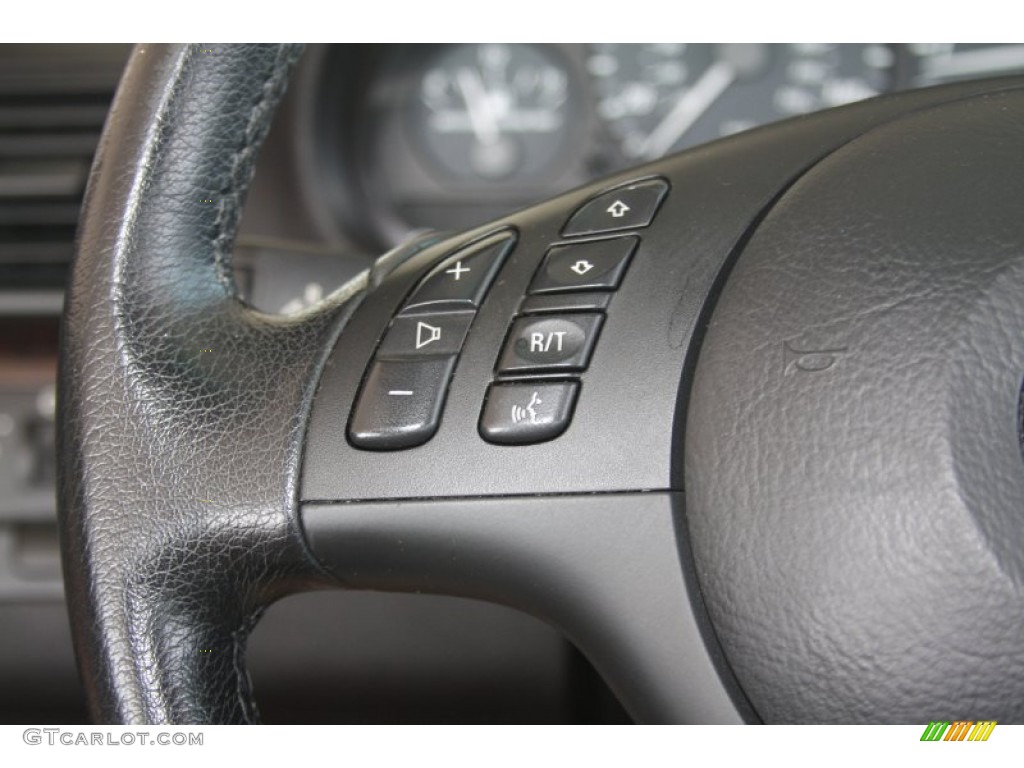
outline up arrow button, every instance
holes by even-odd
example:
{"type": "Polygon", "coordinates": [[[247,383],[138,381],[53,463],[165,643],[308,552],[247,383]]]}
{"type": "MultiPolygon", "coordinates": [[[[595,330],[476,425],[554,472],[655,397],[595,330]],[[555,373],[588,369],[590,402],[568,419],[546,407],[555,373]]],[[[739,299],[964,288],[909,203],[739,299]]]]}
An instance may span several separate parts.
{"type": "Polygon", "coordinates": [[[565,236],[579,236],[646,227],[651,223],[669,190],[668,182],[660,177],[631,183],[603,192],[584,203],[571,217],[561,233],[565,236]]]}
{"type": "Polygon", "coordinates": [[[627,212],[631,210],[629,206],[624,203],[620,200],[617,200],[611,204],[607,210],[614,218],[622,218],[627,212]]]}

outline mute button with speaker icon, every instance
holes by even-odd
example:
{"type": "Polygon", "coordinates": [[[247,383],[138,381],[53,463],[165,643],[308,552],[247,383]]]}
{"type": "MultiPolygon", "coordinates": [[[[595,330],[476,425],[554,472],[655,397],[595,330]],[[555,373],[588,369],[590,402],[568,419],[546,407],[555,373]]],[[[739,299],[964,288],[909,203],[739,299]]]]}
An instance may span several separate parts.
{"type": "Polygon", "coordinates": [[[488,442],[507,445],[517,445],[541,442],[555,438],[565,431],[571,419],[580,385],[578,381],[563,382],[529,382],[495,383],[490,386],[479,426],[480,435],[488,442]]]}
{"type": "Polygon", "coordinates": [[[421,315],[401,316],[395,318],[377,353],[377,359],[398,359],[457,354],[461,349],[464,340],[475,314],[472,310],[463,312],[433,313],[421,315]]]}

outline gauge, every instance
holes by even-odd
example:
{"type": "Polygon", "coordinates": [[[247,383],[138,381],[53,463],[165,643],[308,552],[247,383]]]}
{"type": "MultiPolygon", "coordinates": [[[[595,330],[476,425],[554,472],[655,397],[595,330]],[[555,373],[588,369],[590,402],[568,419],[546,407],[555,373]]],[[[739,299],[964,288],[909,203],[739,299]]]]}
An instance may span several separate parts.
{"type": "Polygon", "coordinates": [[[863,99],[889,89],[894,58],[891,48],[881,44],[814,44],[782,45],[760,44],[606,44],[589,46],[586,66],[598,97],[598,114],[618,141],[625,161],[645,160],[775,120],[863,99]]]}
{"type": "Polygon", "coordinates": [[[420,80],[416,102],[410,123],[432,166],[456,180],[509,181],[536,181],[550,176],[564,152],[569,138],[572,108],[567,68],[551,50],[533,45],[476,44],[446,46],[427,64],[420,80]]]}
{"type": "Polygon", "coordinates": [[[929,43],[925,44],[911,44],[905,47],[909,54],[909,73],[904,82],[905,87],[919,87],[967,79],[1024,72],[1024,44],[971,44],[929,43]]]}

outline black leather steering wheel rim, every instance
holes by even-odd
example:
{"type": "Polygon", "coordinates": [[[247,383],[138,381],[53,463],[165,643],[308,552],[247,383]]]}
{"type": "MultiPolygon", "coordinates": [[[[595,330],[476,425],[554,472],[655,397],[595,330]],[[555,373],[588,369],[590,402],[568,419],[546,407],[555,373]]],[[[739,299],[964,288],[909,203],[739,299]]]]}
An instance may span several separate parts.
{"type": "Polygon", "coordinates": [[[60,495],[67,595],[91,713],[101,722],[248,722],[257,718],[244,667],[244,639],[263,606],[283,591],[319,578],[295,524],[297,470],[303,425],[294,416],[310,397],[326,341],[338,326],[343,296],[296,324],[264,316],[237,301],[230,265],[231,247],[256,153],[300,48],[293,46],[243,46],[216,57],[188,45],[136,47],[110,115],[87,194],[63,329],[61,369],[60,495]]]}
{"type": "MultiPolygon", "coordinates": [[[[800,227],[778,225],[802,194],[814,211],[813,185],[840,178],[831,168],[878,155],[902,140],[916,163],[920,135],[947,149],[951,138],[908,116],[949,103],[950,133],[961,130],[965,159],[985,150],[968,130],[979,109],[1011,168],[1014,128],[997,117],[1019,111],[1021,82],[958,86],[876,102],[794,124],[794,139],[769,129],[639,171],[671,177],[674,200],[684,199],[684,169],[707,183],[690,204],[714,200],[714,186],[767,179],[729,235],[710,201],[702,214],[717,225],[719,262],[707,257],[703,284],[690,274],[661,344],[684,374],[671,393],[685,412],[691,381],[696,381],[690,421],[677,413],[668,478],[621,494],[565,496],[543,489],[561,521],[557,526],[513,480],[491,478],[508,499],[481,500],[470,491],[410,508],[411,492],[346,498],[329,489],[332,465],[311,463],[305,491],[300,485],[300,462],[329,452],[336,437],[314,419],[340,390],[346,410],[375,338],[405,291],[443,251],[414,245],[295,320],[266,316],[239,303],[229,257],[254,159],[300,47],[237,45],[210,56],[197,46],[138,46],[109,118],[88,190],[64,323],[60,377],[59,486],[65,577],[78,657],[93,717],[104,722],[254,722],[258,717],[244,665],[245,638],[266,605],[289,592],[332,586],[446,591],[498,600],[539,613],[571,635],[642,719],[786,720],[899,718],[927,703],[985,708],[958,717],[1021,718],[1021,603],[1011,587],[1018,574],[1012,551],[974,586],[1002,590],[970,620],[1001,616],[991,635],[971,635],[972,649],[957,649],[964,675],[994,652],[1002,663],[980,693],[966,676],[943,688],[927,673],[938,647],[967,637],[942,625],[943,611],[924,611],[936,651],[900,668],[894,686],[916,685],[910,708],[885,708],[870,683],[894,671],[842,646],[851,620],[821,629],[813,610],[771,627],[778,596],[758,578],[773,568],[750,554],[760,540],[782,553],[818,520],[766,530],[748,494],[722,514],[716,505],[744,486],[746,470],[773,471],[757,450],[724,472],[739,427],[722,427],[720,398],[749,408],[749,394],[736,389],[744,362],[768,342],[752,342],[757,329],[775,330],[772,313],[754,322],[734,293],[759,283],[758,260],[785,257],[777,231],[796,233],[800,227]],[[623,557],[613,597],[602,596],[600,559],[611,532],[657,554],[656,579],[623,557]],[[738,337],[715,328],[708,309],[721,292],[727,327],[746,327],[738,337]],[[838,677],[806,698],[799,685],[833,665],[838,677]],[[725,276],[749,245],[754,256],[723,293],[725,276]],[[749,165],[726,174],[724,156],[745,146],[749,165]],[[843,145],[851,147],[792,187],[807,169],[843,145]],[[373,308],[359,304],[398,265],[373,308]],[[817,646],[804,646],[805,619],[822,632],[817,646]],[[572,529],[590,525],[594,535],[570,542],[572,529]],[[691,701],[705,694],[717,703],[703,711],[691,701]],[[460,535],[473,555],[454,558],[460,535]],[[881,145],[872,128],[893,122],[881,145]],[[658,637],[659,617],[677,636],[658,637]],[[695,537],[695,567],[689,557],[689,533],[695,537]]],[[[597,184],[504,222],[541,241],[556,239],[563,216],[603,187],[597,184]]],[[[832,367],[803,356],[840,354],[816,337],[811,347],[792,343],[780,361],[808,372],[832,367]]],[[[1013,221],[990,195],[1001,243],[1020,243],[1013,221]]],[[[791,412],[784,386],[766,409],[765,423],[791,412]]],[[[899,626],[887,638],[886,654],[913,641],[915,629],[899,626]]],[[[1001,511],[992,526],[1015,541],[1021,528],[1001,511]]],[[[821,566],[791,557],[793,583],[821,566]]],[[[995,478],[997,488],[1016,488],[1015,467],[995,478]]],[[[998,270],[1012,272],[1013,247],[1002,247],[998,270]]],[[[823,558],[840,551],[826,534],[818,540],[823,558]]],[[[978,542],[964,536],[953,543],[972,553],[978,542]]],[[[778,494],[763,508],[787,514],[778,494]]],[[[864,189],[885,178],[876,163],[864,189]]],[[[770,377],[779,356],[765,356],[765,375],[770,377]]],[[[930,599],[946,582],[925,580],[930,599]]],[[[1011,183],[998,188],[1013,201],[1018,189],[1011,183]]],[[[652,228],[644,242],[664,244],[652,228]]]]}

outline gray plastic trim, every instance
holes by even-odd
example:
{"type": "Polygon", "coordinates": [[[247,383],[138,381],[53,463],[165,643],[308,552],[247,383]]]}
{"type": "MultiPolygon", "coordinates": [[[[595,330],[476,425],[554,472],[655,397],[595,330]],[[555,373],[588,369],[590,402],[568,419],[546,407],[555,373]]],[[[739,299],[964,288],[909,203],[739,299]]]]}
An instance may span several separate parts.
{"type": "Polygon", "coordinates": [[[309,544],[321,561],[348,588],[460,595],[503,603],[531,614],[556,627],[581,649],[638,722],[740,723],[754,719],[734,685],[704,620],[701,598],[675,539],[683,501],[680,493],[647,493],[304,505],[301,514],[309,544]]]}

